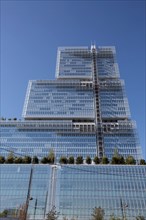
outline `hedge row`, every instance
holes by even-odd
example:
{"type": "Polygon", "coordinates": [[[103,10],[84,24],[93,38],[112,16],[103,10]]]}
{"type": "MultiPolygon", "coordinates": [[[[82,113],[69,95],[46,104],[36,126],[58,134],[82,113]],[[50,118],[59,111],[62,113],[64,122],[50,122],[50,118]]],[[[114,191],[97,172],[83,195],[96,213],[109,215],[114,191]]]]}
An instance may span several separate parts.
{"type": "MultiPolygon", "coordinates": [[[[29,163],[38,164],[40,163],[45,164],[54,164],[55,162],[55,156],[52,154],[39,160],[37,156],[32,157],[28,156],[20,157],[14,156],[13,154],[9,154],[7,158],[3,157],[5,156],[0,156],[0,164],[14,164],[12,163],[19,164],[31,164],[29,163]]],[[[106,155],[105,157],[104,155],[102,159],[99,159],[96,155],[93,160],[92,160],[90,156],[87,156],[85,162],[87,164],[91,164],[92,162],[92,161],[96,164],[129,164],[134,165],[136,164],[136,160],[132,157],[134,156],[128,156],[125,160],[123,156],[117,155],[119,156],[113,156],[110,162],[106,155]]],[[[76,159],[72,156],[68,157],[68,158],[65,156],[61,156],[59,160],[59,163],[64,164],[83,164],[84,162],[83,156],[78,156],[76,159]]],[[[139,162],[140,165],[146,165],[146,161],[143,159],[142,158],[139,162]]]]}

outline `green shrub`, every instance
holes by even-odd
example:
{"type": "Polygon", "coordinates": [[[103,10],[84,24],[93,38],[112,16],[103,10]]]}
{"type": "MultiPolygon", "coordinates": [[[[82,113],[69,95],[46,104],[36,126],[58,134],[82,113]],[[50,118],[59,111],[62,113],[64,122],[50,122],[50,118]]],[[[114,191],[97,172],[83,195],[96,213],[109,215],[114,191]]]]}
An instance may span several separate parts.
{"type": "Polygon", "coordinates": [[[120,156],[113,156],[111,162],[111,164],[125,164],[125,162],[124,157],[119,155],[120,156]]]}
{"type": "Polygon", "coordinates": [[[32,160],[33,159],[29,156],[24,156],[23,161],[21,161],[25,164],[30,164],[32,160]]]}
{"type": "Polygon", "coordinates": [[[133,156],[129,156],[127,157],[125,162],[127,163],[125,164],[131,165],[135,165],[136,163],[136,161],[133,156]]]}
{"type": "Polygon", "coordinates": [[[76,164],[83,164],[83,157],[82,156],[78,156],[76,159],[76,164]]]}
{"type": "Polygon", "coordinates": [[[4,156],[0,156],[0,164],[6,163],[5,162],[5,157],[4,156]]]}
{"type": "Polygon", "coordinates": [[[100,162],[99,158],[97,157],[99,156],[95,156],[93,160],[95,164],[99,164],[100,162]]]}
{"type": "Polygon", "coordinates": [[[67,164],[68,162],[68,161],[67,157],[63,156],[62,155],[59,161],[59,163],[63,164],[67,164]]]}
{"type": "Polygon", "coordinates": [[[46,164],[48,163],[48,161],[47,157],[43,157],[41,160],[41,163],[46,164]]]}
{"type": "Polygon", "coordinates": [[[16,157],[15,156],[14,163],[19,164],[23,163],[23,161],[22,157],[16,157]]]}
{"type": "Polygon", "coordinates": [[[74,164],[75,161],[73,156],[70,156],[68,159],[68,163],[70,164],[74,164]]]}
{"type": "Polygon", "coordinates": [[[108,164],[109,162],[108,158],[105,156],[103,156],[101,163],[104,164],[108,164]]]}
{"type": "Polygon", "coordinates": [[[50,164],[54,164],[55,159],[55,155],[53,150],[51,149],[48,155],[47,160],[48,158],[48,163],[50,164]]]}
{"type": "Polygon", "coordinates": [[[37,156],[34,156],[32,159],[32,163],[34,164],[38,164],[39,162],[39,160],[37,156]]]}
{"type": "Polygon", "coordinates": [[[10,164],[14,163],[15,158],[13,154],[14,153],[10,153],[7,158],[6,157],[5,163],[10,164]]]}
{"type": "Polygon", "coordinates": [[[143,159],[140,160],[140,165],[146,165],[146,161],[143,159]]]}
{"type": "Polygon", "coordinates": [[[87,164],[91,164],[92,160],[91,160],[90,156],[87,156],[86,158],[86,162],[87,164]]]}

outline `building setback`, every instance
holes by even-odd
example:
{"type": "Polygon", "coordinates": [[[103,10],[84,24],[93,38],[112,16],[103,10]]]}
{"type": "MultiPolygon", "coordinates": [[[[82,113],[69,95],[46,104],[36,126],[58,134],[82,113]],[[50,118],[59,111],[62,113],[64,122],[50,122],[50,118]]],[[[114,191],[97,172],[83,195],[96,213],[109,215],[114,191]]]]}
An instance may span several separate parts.
{"type": "MultiPolygon", "coordinates": [[[[131,118],[128,102],[125,92],[124,81],[120,79],[120,76],[114,47],[97,47],[93,44],[91,48],[85,47],[62,47],[58,48],[55,80],[30,80],[28,84],[21,121],[17,121],[13,120],[9,121],[1,120],[0,125],[0,154],[6,157],[11,152],[17,155],[26,156],[24,155],[36,156],[40,159],[48,154],[53,149],[57,164],[61,156],[72,156],[76,157],[82,155],[84,159],[89,155],[93,159],[96,155],[101,159],[105,154],[110,160],[116,149],[120,155],[127,156],[132,155],[138,162],[142,157],[141,149],[137,135],[136,124],[131,118]]],[[[38,164],[40,165],[9,165],[3,164],[1,168],[2,173],[0,194],[3,202],[0,208],[0,212],[6,209],[11,210],[15,209],[16,215],[18,210],[22,209],[28,199],[28,194],[32,196],[33,200],[29,202],[28,215],[29,219],[41,220],[45,218],[46,213],[55,205],[60,214],[58,219],[62,220],[64,215],[70,219],[74,217],[82,220],[84,219],[89,220],[91,216],[92,208],[101,206],[105,211],[105,219],[108,220],[112,213],[120,217],[127,216],[130,220],[134,219],[138,215],[146,216],[146,167],[137,165],[133,166],[95,165],[83,165],[79,166],[75,165],[68,165],[64,166],[58,165],[53,166],[38,164]]]]}

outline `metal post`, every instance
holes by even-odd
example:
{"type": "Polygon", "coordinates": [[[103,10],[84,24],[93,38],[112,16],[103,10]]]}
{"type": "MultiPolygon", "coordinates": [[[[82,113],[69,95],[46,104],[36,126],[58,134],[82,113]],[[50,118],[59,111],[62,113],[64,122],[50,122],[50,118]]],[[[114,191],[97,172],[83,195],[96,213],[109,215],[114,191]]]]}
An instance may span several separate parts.
{"type": "Polygon", "coordinates": [[[48,191],[49,190],[47,190],[45,202],[44,215],[44,220],[45,218],[46,211],[47,203],[48,191]]]}
{"type": "Polygon", "coordinates": [[[37,197],[35,201],[34,214],[34,220],[35,220],[36,211],[37,207],[37,197]]]}
{"type": "Polygon", "coordinates": [[[123,207],[122,198],[120,198],[120,202],[122,214],[122,219],[124,220],[124,212],[123,207]]]}
{"type": "Polygon", "coordinates": [[[32,182],[33,166],[31,166],[30,176],[29,181],[28,189],[26,203],[25,208],[25,212],[24,217],[25,215],[24,219],[27,220],[27,213],[29,205],[29,200],[32,200],[34,198],[30,197],[31,184],[32,182]]]}

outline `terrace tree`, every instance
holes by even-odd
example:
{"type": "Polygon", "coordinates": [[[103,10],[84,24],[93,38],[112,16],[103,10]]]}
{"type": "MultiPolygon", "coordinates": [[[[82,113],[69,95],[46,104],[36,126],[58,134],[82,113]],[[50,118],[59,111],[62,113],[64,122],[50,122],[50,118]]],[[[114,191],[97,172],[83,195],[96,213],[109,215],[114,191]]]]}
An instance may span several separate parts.
{"type": "Polygon", "coordinates": [[[38,164],[39,162],[39,160],[37,156],[34,156],[32,159],[32,163],[34,164],[38,164]]]}
{"type": "Polygon", "coordinates": [[[82,156],[78,156],[76,159],[76,164],[83,164],[83,157],[82,156]]]}
{"type": "Polygon", "coordinates": [[[126,164],[131,165],[135,165],[136,163],[136,161],[133,156],[128,156],[126,159],[126,164]]]}
{"type": "Polygon", "coordinates": [[[146,161],[143,159],[140,160],[140,165],[146,165],[146,161]]]}
{"type": "Polygon", "coordinates": [[[14,163],[15,158],[13,152],[11,152],[6,159],[5,163],[11,164],[14,163]]]}
{"type": "Polygon", "coordinates": [[[99,164],[100,162],[99,158],[97,157],[99,156],[95,156],[93,160],[95,164],[99,164]]]}
{"type": "Polygon", "coordinates": [[[3,164],[5,161],[5,157],[4,156],[0,156],[0,164],[3,164]]]}
{"type": "Polygon", "coordinates": [[[74,164],[74,158],[75,157],[71,156],[68,158],[68,163],[70,164],[74,164]]]}
{"type": "Polygon", "coordinates": [[[55,155],[53,149],[51,149],[48,155],[47,160],[48,158],[48,163],[53,164],[54,164],[55,160],[55,155]]]}
{"type": "Polygon", "coordinates": [[[90,156],[87,156],[86,158],[86,162],[87,164],[91,164],[92,160],[91,160],[90,156]]]}
{"type": "Polygon", "coordinates": [[[105,156],[103,156],[101,163],[104,164],[108,164],[109,162],[108,158],[105,156]]]}
{"type": "Polygon", "coordinates": [[[67,157],[63,156],[62,155],[59,161],[59,162],[63,164],[67,164],[68,162],[68,161],[67,157]]]}

